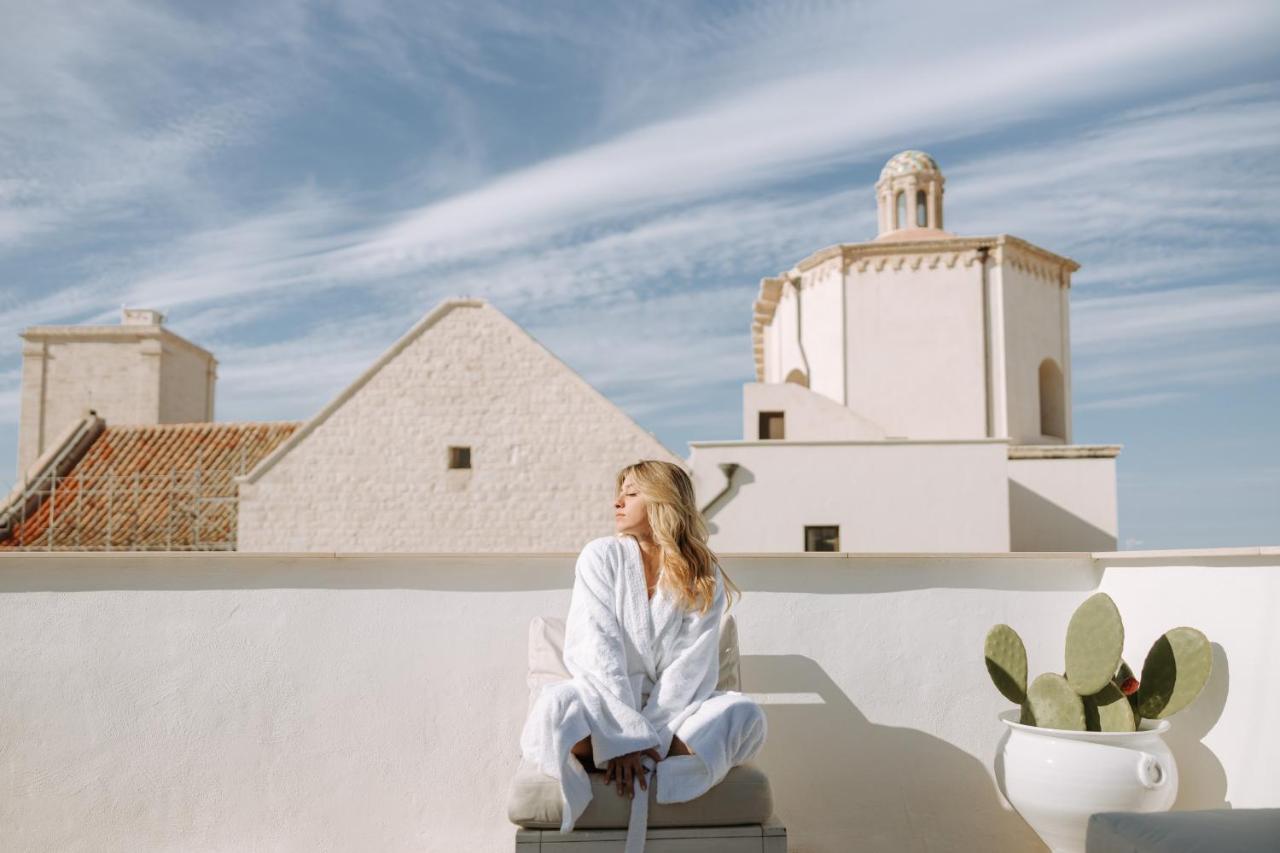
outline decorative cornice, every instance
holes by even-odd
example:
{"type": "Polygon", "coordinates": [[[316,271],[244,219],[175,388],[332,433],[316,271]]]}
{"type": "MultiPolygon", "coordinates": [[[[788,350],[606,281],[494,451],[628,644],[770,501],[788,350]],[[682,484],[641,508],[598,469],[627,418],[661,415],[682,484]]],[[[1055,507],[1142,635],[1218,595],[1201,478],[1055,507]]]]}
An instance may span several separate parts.
{"type": "Polygon", "coordinates": [[[713,448],[717,447],[754,448],[812,446],[867,446],[880,447],[901,445],[906,446],[970,445],[1003,444],[1008,442],[1008,438],[991,438],[984,437],[967,439],[786,439],[708,440],[687,442],[691,448],[713,448]]]}
{"type": "Polygon", "coordinates": [[[1054,459],[1077,458],[1116,458],[1124,445],[1018,445],[1010,444],[1008,455],[1008,459],[1054,459]]]}
{"type": "Polygon", "coordinates": [[[780,297],[782,284],[789,279],[798,278],[827,262],[839,258],[842,272],[891,271],[945,268],[952,269],[958,264],[968,267],[976,263],[983,248],[997,264],[1006,263],[1013,269],[1070,288],[1070,275],[1081,267],[1079,263],[1011,235],[1003,234],[989,237],[958,237],[913,241],[882,241],[828,246],[803,259],[790,270],[761,280],[759,292],[753,307],[752,339],[757,381],[764,382],[763,328],[771,324],[780,297]]]}
{"type": "Polygon", "coordinates": [[[132,341],[139,342],[148,340],[159,341],[192,351],[215,361],[212,353],[163,327],[151,325],[112,325],[108,326],[78,325],[57,326],[34,326],[23,330],[20,335],[24,340],[32,343],[43,342],[55,342],[132,341]]]}
{"type": "Polygon", "coordinates": [[[781,277],[774,277],[761,279],[758,296],[753,307],[752,339],[757,381],[764,382],[764,360],[763,327],[770,324],[776,311],[777,304],[780,299],[785,278],[781,277]]]}

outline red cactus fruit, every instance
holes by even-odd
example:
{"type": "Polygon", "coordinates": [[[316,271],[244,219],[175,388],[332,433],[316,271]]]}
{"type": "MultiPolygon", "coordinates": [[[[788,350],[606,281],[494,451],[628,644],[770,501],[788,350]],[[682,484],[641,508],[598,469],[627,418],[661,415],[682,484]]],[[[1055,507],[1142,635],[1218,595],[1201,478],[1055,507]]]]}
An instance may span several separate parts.
{"type": "Polygon", "coordinates": [[[1125,696],[1129,696],[1135,693],[1139,688],[1139,681],[1134,677],[1128,677],[1120,686],[1121,691],[1125,696]]]}

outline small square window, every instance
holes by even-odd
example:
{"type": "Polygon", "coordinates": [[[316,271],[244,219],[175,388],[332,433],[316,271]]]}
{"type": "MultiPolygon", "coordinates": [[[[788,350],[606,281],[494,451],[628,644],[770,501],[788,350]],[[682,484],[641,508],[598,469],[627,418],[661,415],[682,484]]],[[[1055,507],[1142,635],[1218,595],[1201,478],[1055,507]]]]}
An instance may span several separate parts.
{"type": "Polygon", "coordinates": [[[780,440],[785,438],[785,412],[761,411],[759,415],[759,423],[758,432],[760,440],[780,440]]]}
{"type": "Polygon", "coordinates": [[[471,469],[471,448],[468,446],[449,446],[449,460],[448,467],[451,469],[471,469]]]}
{"type": "Polygon", "coordinates": [[[839,542],[839,526],[805,526],[805,552],[836,552],[840,551],[839,542]]]}

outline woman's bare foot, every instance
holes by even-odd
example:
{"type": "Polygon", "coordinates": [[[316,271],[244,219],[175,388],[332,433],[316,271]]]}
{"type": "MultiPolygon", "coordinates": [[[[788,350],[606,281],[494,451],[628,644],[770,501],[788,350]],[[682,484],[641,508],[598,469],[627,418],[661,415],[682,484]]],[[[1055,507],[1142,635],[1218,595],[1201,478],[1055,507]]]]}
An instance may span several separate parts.
{"type": "Polygon", "coordinates": [[[588,773],[603,772],[596,767],[593,758],[593,754],[591,746],[590,735],[571,746],[571,754],[578,759],[588,773]]]}
{"type": "Polygon", "coordinates": [[[691,755],[693,754],[687,745],[677,737],[673,735],[670,748],[669,747],[668,756],[691,755]]]}

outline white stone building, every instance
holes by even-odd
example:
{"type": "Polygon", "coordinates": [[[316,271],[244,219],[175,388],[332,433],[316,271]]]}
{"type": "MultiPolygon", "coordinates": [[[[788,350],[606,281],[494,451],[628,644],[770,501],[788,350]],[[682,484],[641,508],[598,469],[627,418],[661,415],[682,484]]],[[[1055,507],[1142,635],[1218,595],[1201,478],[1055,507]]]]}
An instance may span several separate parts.
{"type": "Polygon", "coordinates": [[[163,327],[163,316],[157,311],[124,309],[120,325],[38,326],[24,329],[18,462],[19,479],[61,434],[92,410],[111,424],[148,425],[213,421],[217,362],[211,353],[163,327]]]}
{"type": "Polygon", "coordinates": [[[994,551],[1111,550],[1116,544],[1115,446],[1072,444],[1068,292],[1076,262],[1009,235],[965,238],[943,230],[944,177],[931,156],[907,150],[889,160],[876,186],[879,232],[874,241],[830,246],[760,284],[752,330],[757,382],[744,386],[742,441],[693,441],[689,462],[712,529],[712,546],[722,551],[994,551]]]}
{"type": "Polygon", "coordinates": [[[744,386],[742,440],[692,442],[690,458],[682,460],[484,299],[449,299],[436,307],[317,415],[304,424],[211,424],[216,363],[210,353],[165,329],[157,312],[126,310],[121,326],[34,327],[25,331],[18,485],[0,507],[0,548],[236,548],[249,551],[571,552],[612,527],[613,477],[620,467],[642,458],[666,459],[689,468],[718,551],[998,552],[1111,550],[1116,543],[1115,447],[1072,444],[1068,290],[1077,263],[1011,236],[961,237],[943,230],[943,177],[931,157],[910,150],[890,159],[877,186],[880,234],[870,242],[830,246],[760,285],[752,331],[757,381],[744,386]]]}
{"type": "Polygon", "coordinates": [[[36,327],[26,329],[20,440],[24,453],[19,483],[0,505],[0,550],[230,550],[255,551],[575,552],[587,541],[611,530],[614,476],[621,467],[643,458],[683,461],[502,313],[482,299],[449,299],[430,312],[331,403],[306,423],[210,423],[215,362],[210,354],[163,327],[157,312],[126,310],[122,326],[36,327]]]}
{"type": "Polygon", "coordinates": [[[448,299],[424,317],[347,389],[240,480],[239,549],[246,551],[576,552],[587,541],[613,529],[614,476],[621,467],[643,458],[682,461],[504,314],[482,299],[448,299]]]}

